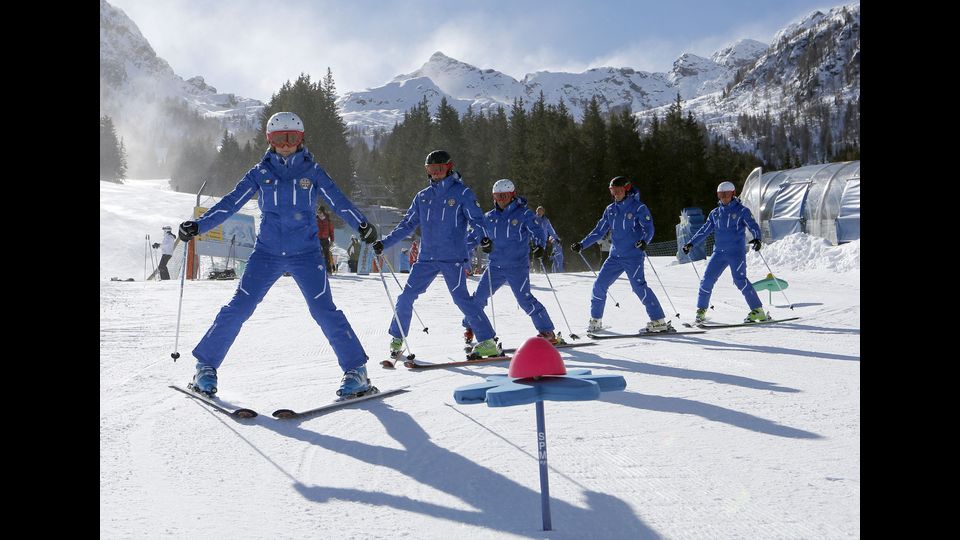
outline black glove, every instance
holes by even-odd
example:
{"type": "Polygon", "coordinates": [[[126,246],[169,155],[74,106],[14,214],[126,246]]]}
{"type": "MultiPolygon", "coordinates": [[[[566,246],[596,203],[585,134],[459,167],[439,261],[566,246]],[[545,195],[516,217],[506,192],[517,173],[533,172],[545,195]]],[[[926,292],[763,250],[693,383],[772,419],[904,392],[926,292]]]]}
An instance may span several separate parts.
{"type": "Polygon", "coordinates": [[[493,244],[492,240],[488,237],[481,238],[480,244],[481,250],[485,253],[491,253],[493,249],[493,244]]]}
{"type": "Polygon", "coordinates": [[[152,246],[153,249],[158,249],[160,246],[160,244],[158,243],[153,243],[152,246]]]}
{"type": "Polygon", "coordinates": [[[577,253],[581,252],[582,248],[583,247],[581,242],[577,241],[578,242],[574,242],[571,246],[571,250],[576,253],[577,253]]]}
{"type": "Polygon", "coordinates": [[[365,222],[360,224],[359,229],[360,238],[366,243],[369,244],[375,242],[377,238],[377,232],[375,227],[371,224],[365,222]]]}
{"type": "Polygon", "coordinates": [[[197,222],[193,221],[185,221],[180,224],[178,234],[180,240],[185,242],[191,240],[195,236],[199,235],[199,226],[197,222]]]}
{"type": "Polygon", "coordinates": [[[534,245],[531,249],[531,254],[534,258],[539,259],[543,258],[544,254],[544,252],[543,247],[542,247],[538,245],[534,245]]]}
{"type": "Polygon", "coordinates": [[[762,243],[760,239],[754,239],[749,242],[753,247],[754,252],[755,251],[760,251],[761,247],[762,247],[762,243]]]}
{"type": "Polygon", "coordinates": [[[688,255],[694,245],[691,243],[687,243],[681,248],[683,253],[688,255]]]}
{"type": "Polygon", "coordinates": [[[378,240],[374,242],[373,242],[372,246],[375,253],[378,255],[382,254],[384,247],[383,242],[378,240]]]}
{"type": "Polygon", "coordinates": [[[645,251],[647,244],[643,239],[636,241],[635,246],[636,248],[642,250],[640,251],[645,251]]]}

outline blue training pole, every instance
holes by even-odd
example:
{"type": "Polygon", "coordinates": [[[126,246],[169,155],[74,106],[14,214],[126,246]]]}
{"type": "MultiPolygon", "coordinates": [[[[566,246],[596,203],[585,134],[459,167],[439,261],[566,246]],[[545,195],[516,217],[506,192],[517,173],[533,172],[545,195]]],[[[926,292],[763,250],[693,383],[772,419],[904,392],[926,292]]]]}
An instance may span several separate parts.
{"type": "Polygon", "coordinates": [[[541,491],[541,502],[543,530],[548,531],[552,530],[550,510],[547,453],[544,406],[542,401],[536,401],[536,412],[538,439],[538,445],[539,467],[541,491]]]}

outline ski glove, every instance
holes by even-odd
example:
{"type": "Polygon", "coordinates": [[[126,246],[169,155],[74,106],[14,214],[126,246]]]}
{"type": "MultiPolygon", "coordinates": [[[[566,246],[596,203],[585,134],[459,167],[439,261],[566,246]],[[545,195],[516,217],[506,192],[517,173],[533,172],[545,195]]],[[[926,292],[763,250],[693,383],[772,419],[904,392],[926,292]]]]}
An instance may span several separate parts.
{"type": "Polygon", "coordinates": [[[575,252],[576,253],[580,253],[583,247],[581,242],[577,241],[578,242],[574,242],[571,246],[571,250],[575,252]]]}
{"type": "Polygon", "coordinates": [[[761,247],[762,247],[762,243],[760,239],[754,239],[749,242],[752,246],[754,251],[760,251],[761,247]]]}
{"type": "Polygon", "coordinates": [[[375,242],[377,237],[377,232],[375,227],[371,224],[364,222],[359,225],[359,233],[361,238],[365,243],[369,244],[375,242]]]}
{"type": "Polygon", "coordinates": [[[642,250],[640,251],[645,251],[647,244],[643,239],[636,241],[635,246],[636,248],[642,250]]]}
{"type": "Polygon", "coordinates": [[[199,226],[197,222],[193,221],[185,221],[180,224],[179,229],[179,239],[185,242],[190,240],[195,236],[199,235],[199,226]]]}
{"type": "Polygon", "coordinates": [[[692,243],[687,243],[681,248],[684,254],[689,254],[693,246],[692,243]]]}
{"type": "Polygon", "coordinates": [[[372,246],[374,251],[377,255],[381,255],[384,249],[384,246],[382,242],[378,240],[374,242],[372,246]]]}
{"type": "Polygon", "coordinates": [[[538,245],[534,245],[531,249],[531,254],[534,258],[539,259],[543,258],[544,254],[544,252],[543,247],[542,247],[538,245]]]}
{"type": "Polygon", "coordinates": [[[493,244],[492,240],[488,237],[481,238],[480,244],[481,250],[485,253],[491,253],[493,249],[493,244]]]}
{"type": "Polygon", "coordinates": [[[160,244],[158,243],[153,243],[152,246],[153,249],[158,249],[160,246],[160,244]]]}

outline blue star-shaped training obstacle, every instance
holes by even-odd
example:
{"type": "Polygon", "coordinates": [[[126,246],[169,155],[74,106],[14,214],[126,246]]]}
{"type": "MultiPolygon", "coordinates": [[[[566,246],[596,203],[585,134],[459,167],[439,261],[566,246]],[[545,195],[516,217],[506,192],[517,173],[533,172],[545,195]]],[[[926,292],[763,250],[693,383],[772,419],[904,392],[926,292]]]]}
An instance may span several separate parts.
{"type": "Polygon", "coordinates": [[[626,386],[624,378],[618,375],[591,375],[591,371],[587,369],[570,370],[566,376],[546,376],[539,378],[514,378],[504,375],[487,376],[486,382],[464,386],[455,390],[454,397],[459,404],[473,404],[486,402],[489,407],[503,407],[529,404],[544,400],[559,401],[582,401],[598,399],[602,392],[624,390],[626,386]]]}
{"type": "Polygon", "coordinates": [[[489,407],[503,407],[536,403],[536,408],[541,494],[541,506],[544,531],[551,530],[545,420],[543,400],[564,401],[583,401],[597,399],[602,392],[624,390],[626,386],[624,378],[618,375],[592,375],[590,370],[582,369],[567,371],[558,352],[551,343],[539,336],[526,341],[517,351],[511,362],[508,376],[502,375],[487,377],[486,382],[464,386],[455,390],[454,395],[456,401],[461,404],[487,403],[489,407]]]}

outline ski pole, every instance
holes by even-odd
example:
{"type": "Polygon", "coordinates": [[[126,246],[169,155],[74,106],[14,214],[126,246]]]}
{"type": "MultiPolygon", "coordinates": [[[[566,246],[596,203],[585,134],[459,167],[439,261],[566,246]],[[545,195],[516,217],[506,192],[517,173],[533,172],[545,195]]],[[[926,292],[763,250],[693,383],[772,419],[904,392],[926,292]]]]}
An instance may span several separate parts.
{"type": "Polygon", "coordinates": [[[680,318],[680,313],[676,309],[671,299],[667,290],[661,280],[655,267],[649,257],[644,256],[654,273],[663,290],[665,295],[670,303],[671,307],[675,312],[675,317],[680,318]]]}
{"type": "Polygon", "coordinates": [[[581,339],[577,335],[573,333],[571,328],[560,303],[559,299],[546,270],[542,258],[539,261],[542,270],[547,279],[549,285],[564,319],[565,323],[568,328],[568,334],[572,339],[577,340],[581,339]]]}
{"type": "Polygon", "coordinates": [[[158,261],[155,257],[155,253],[156,249],[151,249],[151,264],[153,268],[153,275],[157,281],[160,279],[158,269],[158,261]]]}
{"type": "Polygon", "coordinates": [[[497,335],[496,324],[495,320],[494,299],[493,300],[494,291],[492,285],[492,266],[488,260],[487,268],[486,271],[488,275],[488,281],[490,296],[489,300],[491,308],[491,321],[494,331],[494,335],[497,335]]]}
{"type": "MultiPolygon", "coordinates": [[[[581,251],[579,254],[589,269],[594,274],[595,278],[599,278],[597,274],[594,270],[581,251]]],[[[615,302],[615,306],[619,308],[620,306],[619,302],[618,302],[607,289],[607,295],[615,302]]]]}
{"type": "MultiPolygon", "coordinates": [[[[691,258],[690,263],[695,272],[698,277],[698,284],[702,282],[702,278],[699,273],[695,265],[695,263],[691,258]]],[[[714,305],[709,305],[710,309],[714,309],[714,305]]]]}
{"type": "MultiPolygon", "coordinates": [[[[774,282],[777,286],[778,289],[784,296],[789,305],[789,309],[793,310],[794,308],[793,304],[789,300],[779,283],[778,279],[774,277],[774,282]]],[[[758,250],[756,250],[757,254],[760,255],[761,259],[764,263],[767,268],[769,273],[773,275],[772,269],[770,268],[761,252],[758,250]]]]}
{"type": "MultiPolygon", "coordinates": [[[[383,259],[395,281],[402,292],[403,287],[400,283],[389,260],[385,258],[383,259]]],[[[419,323],[423,327],[422,330],[424,333],[428,333],[429,328],[425,324],[420,317],[415,308],[411,307],[413,313],[417,318],[419,323]]]]}
{"type": "Polygon", "coordinates": [[[185,241],[183,248],[183,263],[181,266],[181,273],[179,297],[175,338],[175,349],[171,356],[175,362],[180,356],[178,349],[180,327],[182,308],[182,304],[186,273],[187,251],[189,241],[185,241]]]}
{"type": "Polygon", "coordinates": [[[374,256],[381,262],[377,266],[379,275],[392,309],[394,315],[394,319],[397,324],[399,330],[406,349],[408,354],[407,357],[408,360],[414,360],[415,355],[411,352],[407,338],[399,318],[396,306],[387,286],[382,270],[385,258],[380,254],[374,256]]]}
{"type": "Polygon", "coordinates": [[[148,253],[150,249],[150,237],[148,233],[145,237],[144,265],[144,282],[147,278],[147,261],[148,253]]]}

